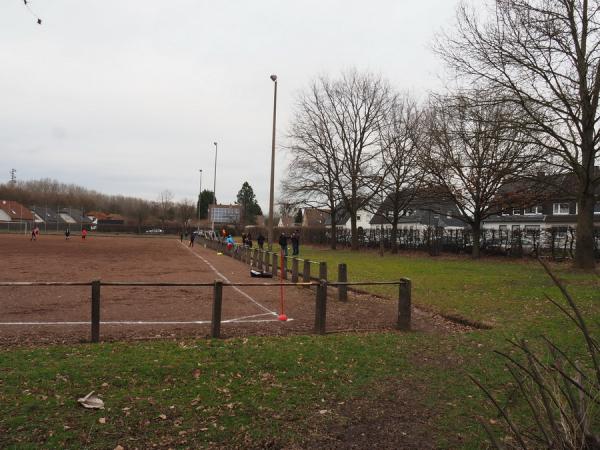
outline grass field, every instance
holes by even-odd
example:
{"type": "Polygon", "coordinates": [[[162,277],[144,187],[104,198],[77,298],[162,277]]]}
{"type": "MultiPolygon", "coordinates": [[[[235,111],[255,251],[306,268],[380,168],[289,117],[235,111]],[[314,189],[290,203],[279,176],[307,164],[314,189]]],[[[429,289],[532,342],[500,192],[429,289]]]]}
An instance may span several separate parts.
{"type": "MultiPolygon", "coordinates": [[[[223,341],[192,340],[0,349],[0,447],[62,447],[113,448],[119,444],[126,448],[223,446],[244,448],[300,444],[312,448],[325,448],[334,441],[375,447],[399,438],[406,448],[482,448],[485,437],[474,416],[488,418],[501,435],[500,421],[465,374],[472,374],[486,383],[502,398],[509,381],[501,360],[492,351],[507,348],[506,337],[521,336],[534,342],[542,332],[577,354],[582,346],[568,321],[543,297],[546,293],[559,300],[558,292],[536,262],[499,259],[478,261],[449,257],[432,258],[424,255],[378,257],[376,253],[340,251],[303,247],[301,257],[328,261],[330,269],[339,262],[347,263],[351,280],[412,278],[414,304],[492,324],[493,329],[460,334],[400,333],[338,334],[324,336],[253,337],[223,341]],[[108,408],[99,412],[86,411],[76,405],[75,399],[94,389],[101,394],[108,408]]],[[[577,299],[596,332],[600,315],[600,277],[572,270],[566,264],[552,267],[577,299]]]]}

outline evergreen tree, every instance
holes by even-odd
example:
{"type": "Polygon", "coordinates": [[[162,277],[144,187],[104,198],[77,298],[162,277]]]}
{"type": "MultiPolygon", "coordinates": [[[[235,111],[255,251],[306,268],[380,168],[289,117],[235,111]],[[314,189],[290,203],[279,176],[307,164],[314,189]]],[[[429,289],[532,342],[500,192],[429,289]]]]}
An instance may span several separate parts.
{"type": "Polygon", "coordinates": [[[261,215],[262,211],[256,200],[256,198],[252,188],[248,182],[244,182],[240,190],[237,195],[237,204],[242,205],[242,213],[243,221],[248,224],[255,224],[256,218],[257,215],[261,215]]]}
{"type": "Polygon", "coordinates": [[[199,213],[199,218],[204,219],[208,218],[208,211],[209,205],[215,203],[213,191],[208,190],[203,190],[200,196],[199,204],[197,206],[199,213]]]}

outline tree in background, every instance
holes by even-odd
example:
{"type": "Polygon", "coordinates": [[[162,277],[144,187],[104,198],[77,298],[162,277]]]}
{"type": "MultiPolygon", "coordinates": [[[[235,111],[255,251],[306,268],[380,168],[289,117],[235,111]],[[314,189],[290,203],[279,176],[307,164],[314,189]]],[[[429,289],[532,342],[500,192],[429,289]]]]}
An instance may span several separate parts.
{"type": "Polygon", "coordinates": [[[175,209],[176,214],[177,218],[181,225],[183,229],[188,229],[190,224],[191,219],[195,217],[196,208],[192,200],[187,199],[183,199],[182,201],[176,204],[175,209]]]}
{"type": "Polygon", "coordinates": [[[383,138],[381,161],[386,175],[380,189],[381,203],[374,213],[379,214],[383,221],[391,225],[391,235],[392,253],[398,253],[398,245],[397,236],[399,219],[406,214],[415,197],[421,188],[424,172],[421,166],[421,153],[420,149],[423,141],[423,114],[419,109],[415,101],[407,95],[400,95],[395,98],[390,113],[389,126],[382,129],[383,138]]]}
{"type": "Polygon", "coordinates": [[[163,190],[159,195],[157,205],[158,209],[157,213],[162,225],[163,229],[165,228],[165,222],[172,219],[174,217],[173,198],[173,194],[168,190],[163,190]]]}
{"type": "Polygon", "coordinates": [[[124,212],[130,217],[134,218],[136,223],[139,235],[142,231],[142,227],[148,218],[151,216],[153,208],[152,204],[150,202],[139,199],[134,199],[128,202],[124,212]]]}
{"type": "Polygon", "coordinates": [[[381,187],[385,170],[381,162],[382,128],[386,127],[393,100],[393,94],[387,82],[378,76],[352,70],[342,74],[338,79],[332,80],[322,77],[313,82],[309,90],[300,96],[293,121],[290,136],[292,143],[290,150],[292,158],[289,168],[290,178],[284,185],[284,194],[290,198],[303,199],[310,205],[329,209],[331,216],[332,247],[335,248],[336,212],[343,208],[350,215],[352,251],[358,248],[357,212],[370,203],[381,187]]]}
{"type": "Polygon", "coordinates": [[[471,85],[488,91],[478,99],[499,98],[520,110],[524,119],[522,123],[531,133],[531,139],[539,144],[540,150],[550,162],[575,175],[578,183],[573,188],[578,206],[575,264],[578,268],[595,268],[593,226],[595,191],[600,183],[600,172],[594,169],[600,158],[599,100],[600,94],[600,0],[504,0],[483,2],[491,7],[482,14],[462,4],[457,13],[458,28],[440,38],[438,50],[453,71],[463,78],[465,86],[471,85]]]}
{"type": "Polygon", "coordinates": [[[197,207],[199,210],[199,219],[208,219],[208,213],[209,205],[215,203],[215,200],[213,191],[207,190],[203,190],[200,196],[200,201],[197,207]]]}
{"type": "MultiPolygon", "coordinates": [[[[471,226],[473,237],[472,257],[479,258],[481,225],[483,220],[502,211],[505,205],[501,202],[500,192],[501,188],[527,174],[536,161],[536,146],[529,144],[527,136],[514,127],[515,119],[515,109],[503,104],[482,106],[475,100],[465,96],[456,95],[433,99],[428,112],[428,134],[427,151],[423,153],[423,166],[426,170],[431,191],[436,191],[442,200],[448,200],[455,204],[460,213],[458,218],[471,226]]],[[[443,215],[448,211],[436,211],[443,215]]]]}
{"type": "Polygon", "coordinates": [[[246,180],[243,184],[240,190],[237,195],[237,204],[242,205],[242,220],[247,224],[255,224],[257,215],[262,215],[261,209],[257,202],[255,195],[252,188],[246,180]]]}

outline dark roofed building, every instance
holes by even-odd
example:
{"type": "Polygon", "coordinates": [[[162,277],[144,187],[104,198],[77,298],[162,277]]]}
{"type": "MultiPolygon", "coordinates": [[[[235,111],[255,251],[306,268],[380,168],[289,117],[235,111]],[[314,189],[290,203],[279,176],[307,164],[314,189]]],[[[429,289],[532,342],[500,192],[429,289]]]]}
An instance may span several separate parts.
{"type": "MultiPolygon", "coordinates": [[[[400,211],[400,216],[398,219],[398,230],[420,230],[432,227],[447,229],[463,229],[467,227],[465,223],[457,217],[461,216],[460,212],[455,204],[448,200],[440,200],[424,193],[410,201],[404,210],[400,211]]],[[[387,229],[392,227],[393,211],[393,201],[388,197],[381,204],[371,220],[370,224],[374,227],[387,229]]]]}

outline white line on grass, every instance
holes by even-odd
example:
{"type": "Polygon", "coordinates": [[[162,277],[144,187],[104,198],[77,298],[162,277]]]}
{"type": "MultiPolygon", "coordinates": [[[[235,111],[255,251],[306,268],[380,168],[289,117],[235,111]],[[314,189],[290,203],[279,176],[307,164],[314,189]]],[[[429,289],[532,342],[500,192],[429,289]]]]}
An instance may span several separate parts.
{"type": "MultiPolygon", "coordinates": [[[[216,269],[210,262],[200,255],[196,253],[189,247],[182,243],[180,244],[189,251],[193,255],[199,258],[213,270],[218,276],[222,278],[225,282],[230,283],[230,280],[216,269]]],[[[278,317],[278,313],[270,310],[268,308],[261,304],[249,295],[240,289],[236,286],[230,286],[235,290],[258,306],[260,308],[270,314],[278,317]]],[[[231,319],[234,321],[236,319],[231,319]]]]}

